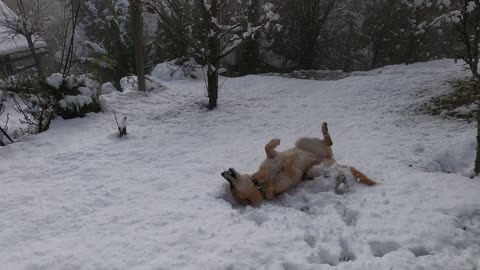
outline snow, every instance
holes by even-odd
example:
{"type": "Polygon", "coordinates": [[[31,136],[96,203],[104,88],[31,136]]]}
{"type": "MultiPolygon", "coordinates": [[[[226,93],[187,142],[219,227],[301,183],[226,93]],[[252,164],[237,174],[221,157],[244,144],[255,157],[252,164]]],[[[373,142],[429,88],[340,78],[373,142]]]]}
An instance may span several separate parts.
{"type": "Polygon", "coordinates": [[[61,85],[62,84],[64,79],[62,74],[58,73],[54,73],[52,74],[46,78],[46,80],[48,84],[56,89],[59,89],[61,85]]]}
{"type": "Polygon", "coordinates": [[[101,93],[102,95],[106,94],[110,94],[116,92],[117,90],[115,86],[110,82],[102,84],[101,89],[101,93]]]}
{"type": "MultiPolygon", "coordinates": [[[[120,85],[123,93],[129,93],[138,92],[138,83],[137,76],[129,76],[125,77],[120,80],[120,85]]],[[[150,76],[146,76],[146,89],[147,91],[151,91],[155,89],[159,89],[163,87],[162,83],[156,78],[150,76]]]]}
{"type": "Polygon", "coordinates": [[[470,2],[468,2],[466,9],[467,13],[471,13],[471,12],[475,11],[476,7],[476,3],[472,1],[470,2]]]}
{"type": "Polygon", "coordinates": [[[153,70],[151,76],[163,82],[166,82],[174,80],[180,80],[196,78],[203,78],[203,73],[202,75],[203,70],[192,60],[188,61],[184,66],[180,66],[175,63],[179,60],[174,60],[158,64],[153,70]]]}
{"type": "Polygon", "coordinates": [[[415,108],[432,97],[448,90],[447,80],[463,78],[468,73],[449,59],[434,62],[393,66],[369,72],[358,72],[347,78],[334,81],[299,80],[274,76],[250,76],[226,80],[220,92],[219,109],[208,112],[199,102],[205,100],[204,80],[173,80],[146,95],[135,91],[117,92],[101,96],[106,112],[71,120],[55,120],[49,131],[0,148],[0,263],[4,269],[473,269],[480,268],[480,202],[478,198],[479,180],[463,176],[473,162],[475,127],[465,122],[447,120],[418,113],[415,108]],[[261,205],[244,207],[231,203],[226,181],[219,174],[231,166],[242,172],[254,172],[264,157],[263,147],[272,137],[282,138],[280,150],[288,148],[301,136],[321,136],[321,121],[327,121],[334,143],[334,151],[338,163],[352,165],[380,183],[371,187],[350,183],[345,195],[337,195],[327,184],[334,176],[303,182],[293,190],[261,205]],[[128,135],[118,139],[113,109],[119,118],[128,117],[128,135]],[[430,162],[441,163],[451,171],[434,166],[430,162]]]}

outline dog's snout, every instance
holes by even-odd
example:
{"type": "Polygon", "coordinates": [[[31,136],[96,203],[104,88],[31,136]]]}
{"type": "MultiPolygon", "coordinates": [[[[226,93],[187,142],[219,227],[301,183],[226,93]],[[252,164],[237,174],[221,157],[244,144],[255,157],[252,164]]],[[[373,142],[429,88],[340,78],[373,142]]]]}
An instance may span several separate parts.
{"type": "Polygon", "coordinates": [[[235,169],[231,168],[230,167],[228,171],[232,174],[230,175],[234,178],[236,178],[237,173],[235,169]]]}
{"type": "Polygon", "coordinates": [[[236,180],[235,176],[231,172],[231,171],[227,170],[229,171],[225,171],[221,173],[221,176],[231,184],[233,184],[233,181],[236,180]]]}

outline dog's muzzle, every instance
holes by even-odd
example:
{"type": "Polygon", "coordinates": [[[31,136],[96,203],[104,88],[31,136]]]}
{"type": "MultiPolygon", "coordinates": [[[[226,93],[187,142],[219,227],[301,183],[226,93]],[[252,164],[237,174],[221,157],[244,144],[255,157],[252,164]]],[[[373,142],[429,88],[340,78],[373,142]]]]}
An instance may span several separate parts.
{"type": "Polygon", "coordinates": [[[235,169],[231,168],[221,173],[222,177],[226,179],[229,183],[233,183],[231,182],[237,179],[238,172],[235,169]]]}

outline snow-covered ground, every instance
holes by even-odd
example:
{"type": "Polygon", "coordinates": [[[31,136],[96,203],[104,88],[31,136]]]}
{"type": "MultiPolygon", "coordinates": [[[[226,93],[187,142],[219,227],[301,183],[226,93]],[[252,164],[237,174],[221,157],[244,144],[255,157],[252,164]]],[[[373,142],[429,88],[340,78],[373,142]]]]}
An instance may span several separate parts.
{"type": "Polygon", "coordinates": [[[49,131],[0,149],[0,269],[248,269],[480,269],[480,180],[466,177],[474,158],[475,130],[473,125],[423,115],[413,110],[432,96],[447,91],[447,81],[468,73],[448,59],[422,64],[391,66],[336,81],[318,81],[290,79],[273,76],[250,76],[226,80],[221,91],[218,110],[209,112],[199,103],[205,100],[204,82],[188,80],[165,82],[166,87],[144,96],[135,92],[104,95],[106,113],[90,114],[82,119],[54,121],[49,131]],[[353,186],[348,194],[340,195],[322,188],[322,179],[302,183],[292,191],[262,205],[243,207],[231,204],[226,181],[219,174],[231,166],[242,172],[254,172],[264,157],[263,145],[274,137],[282,138],[280,149],[290,148],[299,136],[320,136],[321,121],[327,121],[334,141],[334,152],[339,163],[353,165],[381,184],[373,187],[353,186]],[[128,137],[117,138],[112,109],[120,116],[128,116],[128,137]]]}

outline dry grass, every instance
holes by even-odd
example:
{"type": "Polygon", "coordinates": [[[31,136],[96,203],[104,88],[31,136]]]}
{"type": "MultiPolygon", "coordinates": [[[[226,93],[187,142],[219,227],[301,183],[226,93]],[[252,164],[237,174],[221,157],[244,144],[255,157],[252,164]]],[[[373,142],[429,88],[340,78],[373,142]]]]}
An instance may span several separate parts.
{"type": "Polygon", "coordinates": [[[472,80],[459,80],[450,82],[452,90],[450,93],[432,98],[428,103],[424,104],[423,109],[433,115],[437,115],[445,117],[450,117],[464,119],[470,122],[475,119],[475,115],[478,109],[478,105],[473,101],[478,101],[478,97],[480,90],[480,85],[476,82],[472,80]]]}

